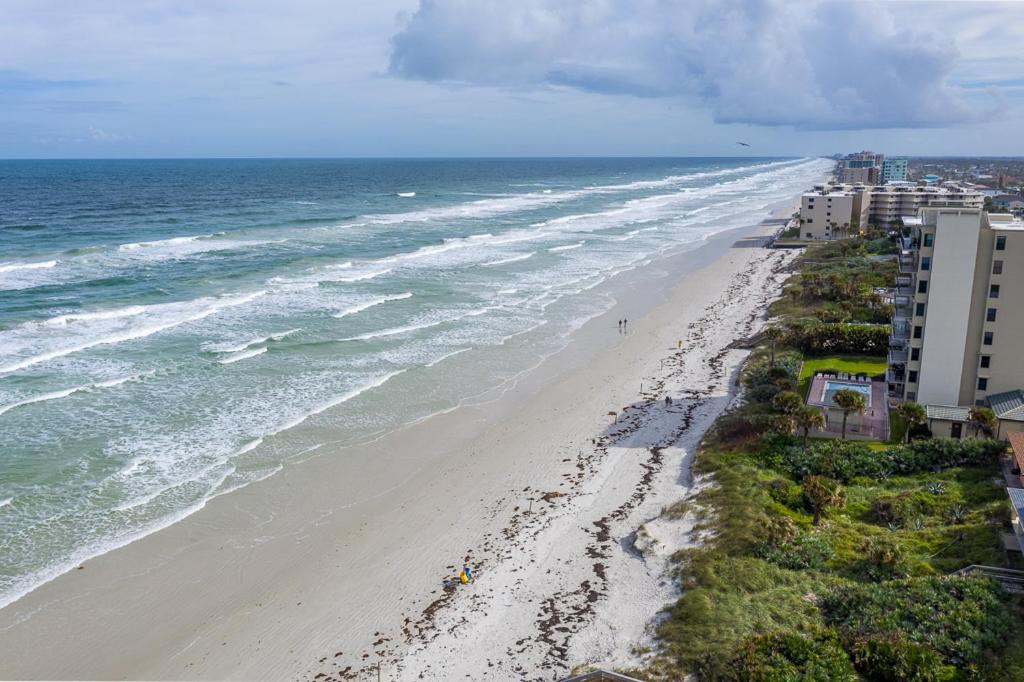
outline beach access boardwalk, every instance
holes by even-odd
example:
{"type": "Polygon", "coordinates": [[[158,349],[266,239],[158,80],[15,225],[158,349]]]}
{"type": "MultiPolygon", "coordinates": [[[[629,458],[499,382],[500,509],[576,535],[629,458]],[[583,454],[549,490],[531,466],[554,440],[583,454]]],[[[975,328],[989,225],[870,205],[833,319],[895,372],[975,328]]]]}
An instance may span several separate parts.
{"type": "Polygon", "coordinates": [[[636,678],[612,672],[601,670],[596,670],[589,672],[563,679],[559,682],[642,682],[636,678]]]}

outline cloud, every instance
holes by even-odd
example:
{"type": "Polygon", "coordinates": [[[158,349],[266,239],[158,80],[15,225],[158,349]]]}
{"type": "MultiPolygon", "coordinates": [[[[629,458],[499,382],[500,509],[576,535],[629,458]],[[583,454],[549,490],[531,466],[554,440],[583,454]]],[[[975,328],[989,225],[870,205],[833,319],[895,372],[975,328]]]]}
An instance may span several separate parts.
{"type": "Polygon", "coordinates": [[[948,82],[959,57],[949,38],[911,27],[927,25],[926,21],[896,21],[886,5],[872,3],[788,2],[781,0],[695,0],[681,4],[656,0],[596,0],[582,3],[571,0],[484,0],[468,3],[457,0],[423,0],[392,39],[389,73],[400,78],[441,83],[522,88],[567,88],[596,93],[652,98],[684,98],[710,109],[716,122],[823,129],[915,128],[945,126],[972,121],[975,116],[948,82]]]}
{"type": "Polygon", "coordinates": [[[58,80],[38,78],[24,72],[9,70],[0,70],[0,93],[7,94],[14,94],[27,93],[50,90],[69,89],[95,86],[98,82],[89,80],[58,80]]]}

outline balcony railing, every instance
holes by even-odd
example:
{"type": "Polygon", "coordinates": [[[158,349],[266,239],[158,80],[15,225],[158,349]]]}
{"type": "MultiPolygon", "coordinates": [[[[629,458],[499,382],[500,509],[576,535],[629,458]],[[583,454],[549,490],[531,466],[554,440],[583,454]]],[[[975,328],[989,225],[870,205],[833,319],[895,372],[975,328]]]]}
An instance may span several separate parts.
{"type": "Polygon", "coordinates": [[[909,352],[906,348],[896,349],[890,348],[888,355],[888,361],[890,365],[905,365],[909,360],[909,352]]]}

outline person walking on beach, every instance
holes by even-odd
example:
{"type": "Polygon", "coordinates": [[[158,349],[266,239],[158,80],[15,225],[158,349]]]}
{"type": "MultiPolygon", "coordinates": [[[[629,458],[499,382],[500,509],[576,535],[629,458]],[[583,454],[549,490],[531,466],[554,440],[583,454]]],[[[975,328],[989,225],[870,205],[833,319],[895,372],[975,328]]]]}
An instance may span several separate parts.
{"type": "Polygon", "coordinates": [[[466,584],[473,581],[472,571],[468,564],[464,564],[462,571],[459,576],[461,584],[466,584]]]}
{"type": "Polygon", "coordinates": [[[623,322],[620,318],[620,320],[618,320],[618,328],[621,333],[622,330],[623,322]]]}

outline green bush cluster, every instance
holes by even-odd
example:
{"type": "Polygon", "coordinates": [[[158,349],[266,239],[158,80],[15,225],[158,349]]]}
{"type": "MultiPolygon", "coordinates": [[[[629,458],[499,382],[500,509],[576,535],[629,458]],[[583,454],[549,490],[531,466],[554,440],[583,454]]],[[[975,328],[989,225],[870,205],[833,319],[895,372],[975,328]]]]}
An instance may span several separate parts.
{"type": "Polygon", "coordinates": [[[893,475],[904,475],[959,467],[995,464],[995,457],[1005,449],[1005,444],[987,439],[938,439],[913,441],[908,445],[894,445],[879,451],[873,450],[862,442],[833,440],[817,442],[806,447],[795,444],[790,438],[766,439],[763,455],[765,465],[788,473],[798,480],[813,475],[825,476],[846,483],[858,477],[883,478],[893,475]]]}
{"type": "Polygon", "coordinates": [[[851,584],[832,590],[823,600],[822,607],[826,622],[837,628],[847,642],[853,643],[872,637],[902,638],[928,646],[935,650],[945,663],[966,670],[982,662],[987,651],[1002,648],[1010,629],[1010,612],[1005,603],[1006,596],[995,582],[984,578],[949,577],[929,576],[884,582],[851,584]]]}
{"type": "Polygon", "coordinates": [[[855,682],[859,677],[835,632],[831,630],[810,634],[779,630],[759,635],[749,639],[736,656],[716,666],[705,666],[714,670],[713,675],[704,675],[709,679],[740,682],[791,682],[817,682],[823,680],[838,682],[855,682]]]}
{"type": "Polygon", "coordinates": [[[884,356],[888,349],[891,330],[890,325],[837,323],[818,323],[795,326],[789,330],[786,341],[790,345],[809,355],[851,354],[884,356]]]}

